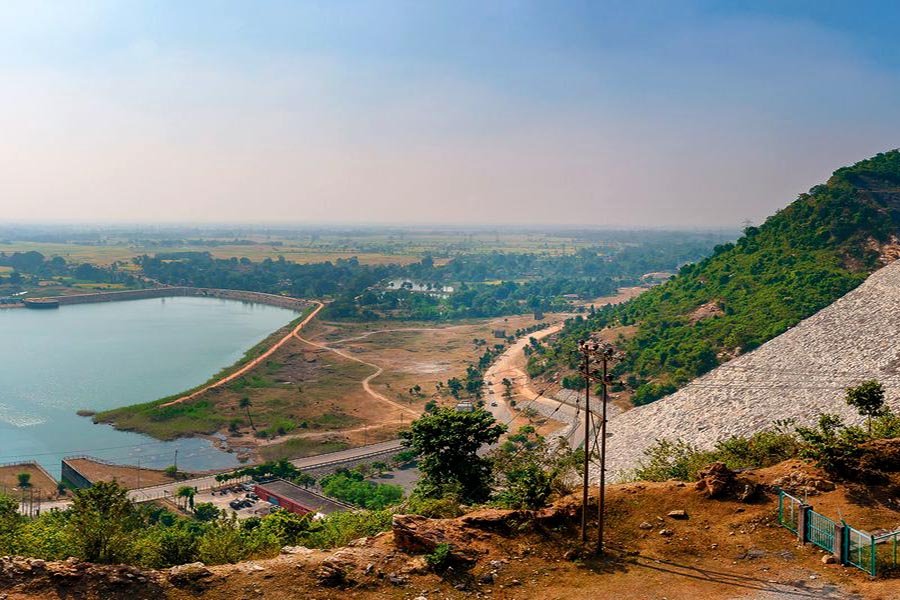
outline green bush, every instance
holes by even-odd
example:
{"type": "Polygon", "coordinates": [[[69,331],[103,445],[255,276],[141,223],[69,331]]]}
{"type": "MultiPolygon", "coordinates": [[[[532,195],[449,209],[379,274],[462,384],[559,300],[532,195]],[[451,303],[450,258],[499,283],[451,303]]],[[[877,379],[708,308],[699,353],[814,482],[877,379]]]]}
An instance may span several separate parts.
{"type": "Polygon", "coordinates": [[[363,474],[356,470],[339,469],[336,473],[323,477],[320,482],[323,492],[327,495],[360,507],[377,510],[396,504],[403,499],[403,489],[398,485],[380,484],[365,480],[363,474]]]}
{"type": "Polygon", "coordinates": [[[435,548],[432,553],[426,555],[425,559],[431,570],[437,573],[443,573],[451,565],[452,559],[452,545],[445,543],[440,543],[435,548]]]}

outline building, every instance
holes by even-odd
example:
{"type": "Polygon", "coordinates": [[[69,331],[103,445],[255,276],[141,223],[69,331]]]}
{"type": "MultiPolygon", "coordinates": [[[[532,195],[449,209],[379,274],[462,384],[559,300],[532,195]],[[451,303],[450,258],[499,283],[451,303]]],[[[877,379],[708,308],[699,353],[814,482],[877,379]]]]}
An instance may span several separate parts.
{"type": "Polygon", "coordinates": [[[254,491],[261,499],[286,510],[297,514],[316,513],[329,514],[333,512],[349,510],[355,508],[347,504],[325,497],[281,479],[276,479],[268,482],[260,482],[255,485],[254,491]]]}

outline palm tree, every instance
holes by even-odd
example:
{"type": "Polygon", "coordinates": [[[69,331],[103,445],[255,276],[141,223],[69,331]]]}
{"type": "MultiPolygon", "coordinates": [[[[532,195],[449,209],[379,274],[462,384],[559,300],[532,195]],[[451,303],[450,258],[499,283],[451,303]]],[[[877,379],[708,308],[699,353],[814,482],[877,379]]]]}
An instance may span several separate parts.
{"type": "Polygon", "coordinates": [[[188,504],[193,509],[193,502],[196,491],[193,487],[185,486],[180,486],[176,491],[176,497],[185,500],[185,504],[184,508],[187,508],[188,504]]]}
{"type": "Polygon", "coordinates": [[[252,429],[256,431],[249,409],[252,405],[251,401],[249,397],[243,397],[239,403],[239,408],[245,409],[249,423],[252,429]]]}

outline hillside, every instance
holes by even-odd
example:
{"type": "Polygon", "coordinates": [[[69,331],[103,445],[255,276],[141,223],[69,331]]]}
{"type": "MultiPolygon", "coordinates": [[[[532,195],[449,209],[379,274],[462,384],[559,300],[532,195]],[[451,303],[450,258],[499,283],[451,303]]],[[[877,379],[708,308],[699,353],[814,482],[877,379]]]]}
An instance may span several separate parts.
{"type": "Polygon", "coordinates": [[[556,365],[576,366],[578,341],[605,327],[636,325],[636,332],[620,344],[626,356],[616,370],[634,391],[634,402],[642,405],[664,396],[724,362],[757,347],[825,307],[856,287],[872,272],[900,255],[900,151],[894,150],[836,171],[827,183],[815,187],[757,227],[749,227],[736,243],[718,246],[710,258],[683,267],[675,278],[621,306],[607,307],[586,319],[578,318],[570,322],[552,347],[532,358],[531,374],[547,372],[556,365]]]}
{"type": "Polygon", "coordinates": [[[438,599],[489,598],[546,600],[564,598],[639,600],[651,598],[723,600],[737,598],[784,600],[802,598],[871,600],[894,597],[896,579],[871,580],[860,570],[822,563],[823,553],[811,545],[798,546],[793,534],[776,524],[777,500],[770,489],[788,478],[810,494],[810,502],[828,514],[843,514],[849,521],[869,528],[894,521],[897,512],[880,505],[861,505],[849,486],[831,484],[821,472],[796,462],[741,475],[764,491],[752,504],[726,497],[711,499],[692,485],[676,482],[612,485],[608,491],[608,557],[604,560],[578,555],[579,496],[567,496],[541,511],[477,510],[456,519],[432,519],[408,515],[395,516],[391,531],[353,541],[346,547],[327,551],[288,546],[277,558],[206,567],[201,562],[160,570],[86,564],[73,559],[60,562],[0,557],[0,597],[15,600],[55,598],[114,599],[217,599],[221,598],[320,599],[438,599]],[[440,542],[451,544],[451,568],[437,574],[424,557],[440,542]],[[669,511],[685,511],[687,517],[673,518],[669,511]],[[831,490],[819,494],[812,484],[831,490]]]}
{"type": "Polygon", "coordinates": [[[838,414],[846,423],[860,423],[864,419],[844,401],[845,389],[868,379],[877,379],[885,386],[887,404],[900,410],[900,322],[896,307],[900,306],[900,262],[895,262],[873,274],[861,285],[826,308],[755,350],[722,365],[669,396],[651,404],[626,411],[610,420],[609,457],[612,471],[633,469],[656,439],[681,439],[704,449],[711,449],[717,441],[736,435],[747,436],[771,426],[773,422],[792,420],[799,425],[812,425],[822,413],[838,414]]]}

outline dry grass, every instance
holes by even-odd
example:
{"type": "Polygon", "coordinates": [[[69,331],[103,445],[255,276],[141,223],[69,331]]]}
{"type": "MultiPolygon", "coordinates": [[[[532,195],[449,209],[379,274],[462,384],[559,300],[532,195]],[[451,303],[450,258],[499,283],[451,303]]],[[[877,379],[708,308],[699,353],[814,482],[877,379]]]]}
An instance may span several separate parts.
{"type": "Polygon", "coordinates": [[[47,475],[43,470],[32,464],[20,464],[0,466],[0,492],[5,492],[14,498],[21,498],[23,493],[30,495],[31,490],[43,499],[55,499],[57,495],[57,482],[47,475]],[[24,489],[19,486],[18,477],[19,473],[26,473],[30,475],[30,487],[24,489]]]}
{"type": "Polygon", "coordinates": [[[164,470],[141,468],[125,465],[109,465],[85,458],[79,458],[66,461],[73,466],[83,475],[92,482],[105,481],[115,481],[127,489],[135,489],[143,487],[168,484],[177,485],[178,480],[165,474],[164,470]]]}

